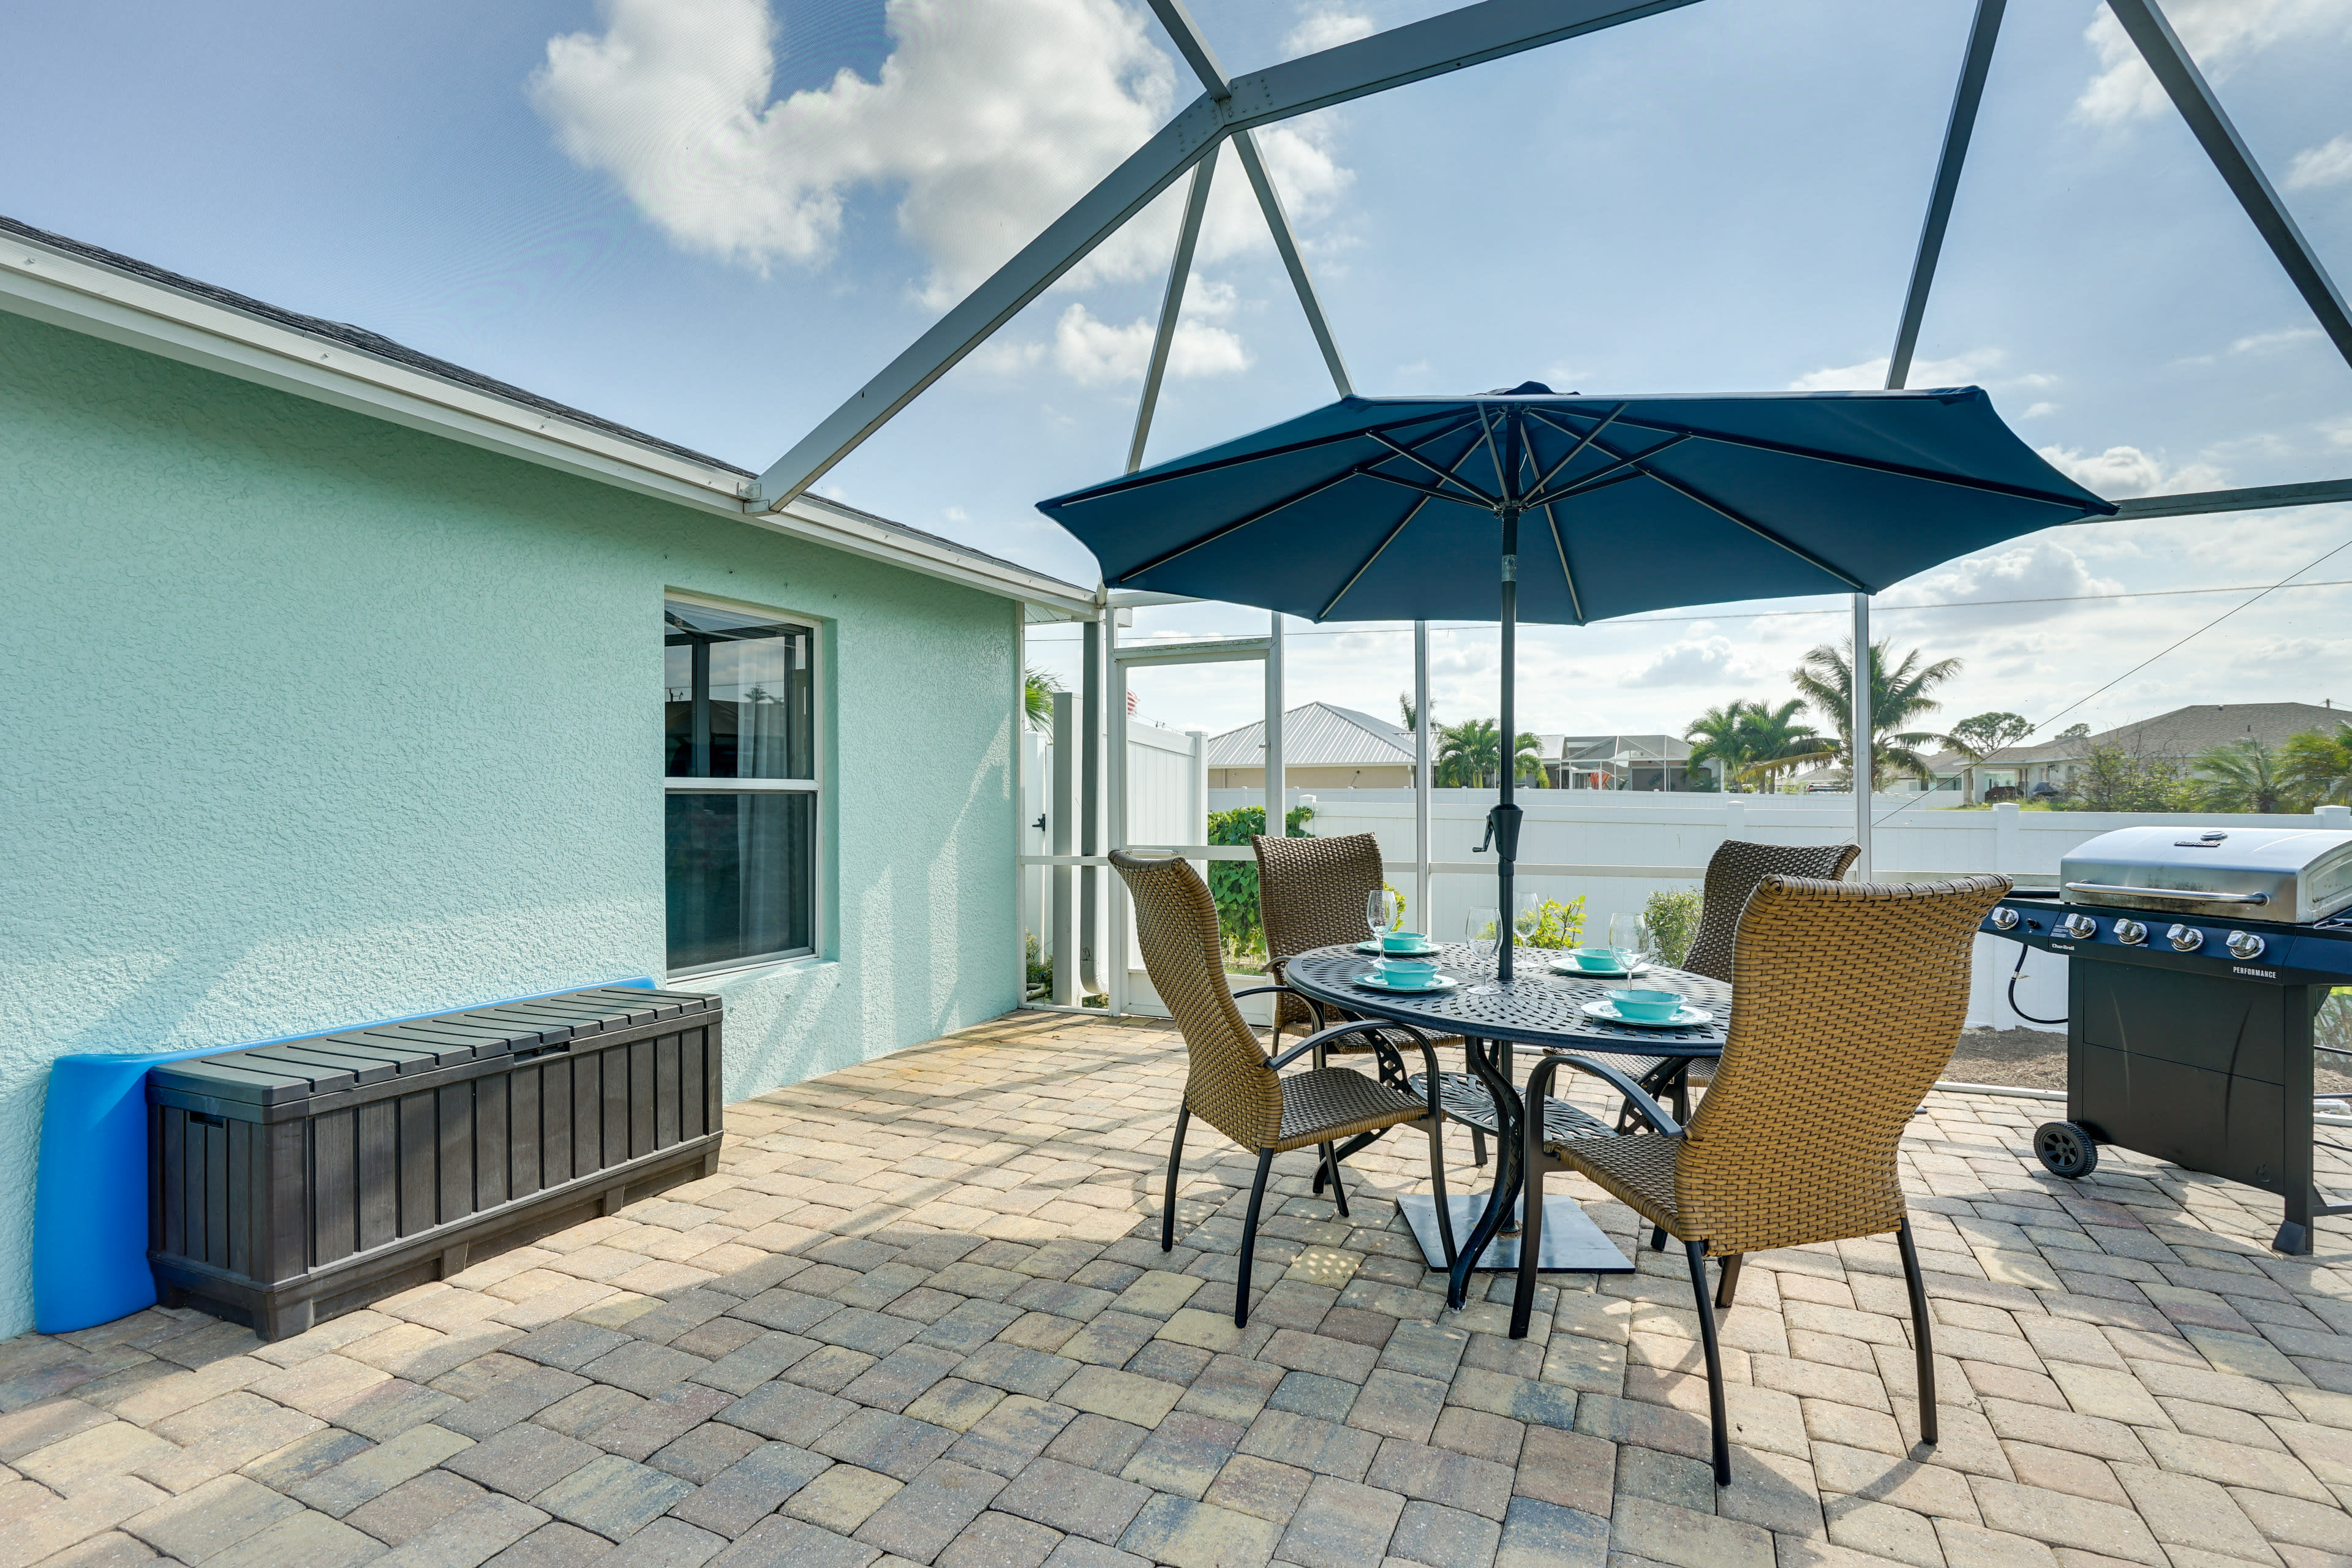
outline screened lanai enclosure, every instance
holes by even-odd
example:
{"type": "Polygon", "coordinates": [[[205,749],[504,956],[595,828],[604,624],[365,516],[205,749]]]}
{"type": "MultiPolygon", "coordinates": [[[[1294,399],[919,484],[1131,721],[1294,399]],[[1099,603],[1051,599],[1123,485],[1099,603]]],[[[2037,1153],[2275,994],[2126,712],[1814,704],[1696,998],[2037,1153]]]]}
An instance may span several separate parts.
{"type": "MultiPolygon", "coordinates": [[[[1192,101],[761,475],[746,498],[752,510],[787,505],[1172,185],[1185,182],[1182,212],[1125,462],[1128,474],[1141,470],[1213,183],[1229,151],[1262,214],[1338,396],[1356,396],[1348,363],[1254,134],[1265,126],[1537,48],[1577,48],[1579,39],[1709,0],[1486,0],[1234,77],[1181,0],[1150,1],[1202,88],[1192,101]]],[[[1247,858],[1250,851],[1160,828],[1139,837],[1129,795],[1127,678],[1137,668],[1232,660],[1261,662],[1265,669],[1265,799],[1269,822],[1284,811],[1282,615],[1273,615],[1265,635],[1189,643],[1120,642],[1120,612],[1183,597],[1106,584],[1085,626],[1079,691],[1056,719],[1051,777],[1024,781],[1024,881],[1036,886],[1045,948],[1079,960],[1056,965],[1054,999],[1066,1005],[1089,994],[1126,1002],[1126,921],[1106,857],[1112,848],[1155,840],[1199,860],[1247,858]]],[[[2156,0],[2108,0],[2116,20],[2337,354],[2352,363],[2352,311],[2156,0]]],[[[2006,11],[2006,0],[1979,0],[1959,58],[1939,157],[1924,197],[1909,280],[1892,330],[1885,387],[1907,387],[2006,11]]],[[[1876,842],[1886,807],[1864,789],[1832,805],[1804,807],[1790,832],[1834,833],[1860,846],[1859,877],[1969,868],[2034,873],[2013,814],[1980,829],[1980,865],[1907,841],[1890,859],[1876,842]]],[[[1441,920],[1446,882],[1493,875],[1492,866],[1450,850],[1433,821],[1425,738],[1412,804],[1381,835],[1391,875],[1411,879],[1417,905],[1441,920]]],[[[2155,518],[2352,500],[2352,479],[2139,497],[2117,503],[2111,526],[2155,518]]],[[[1631,884],[1696,873],[1691,854],[1643,861],[1622,833],[1591,836],[1591,858],[1522,860],[1526,876],[1610,876],[1631,884]]],[[[1853,777],[1871,776],[1869,681],[1855,681],[1853,777]]],[[[1415,699],[1427,712],[1429,628],[1414,626],[1415,699]]],[[[1870,647],[1870,596],[1852,597],[1854,647],[1870,647]]]]}

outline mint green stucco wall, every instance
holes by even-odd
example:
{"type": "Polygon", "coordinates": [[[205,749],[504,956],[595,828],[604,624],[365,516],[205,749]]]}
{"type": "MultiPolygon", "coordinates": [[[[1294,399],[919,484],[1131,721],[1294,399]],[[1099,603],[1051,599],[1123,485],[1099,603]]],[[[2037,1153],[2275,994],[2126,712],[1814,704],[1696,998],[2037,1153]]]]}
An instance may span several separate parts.
{"type": "Polygon", "coordinates": [[[835,889],[823,962],[703,984],[728,995],[727,1096],[732,1100],[904,1047],[1015,1005],[1010,758],[1015,611],[1005,600],[0,313],[0,1335],[28,1328],[31,1195],[47,1063],[64,1052],[201,1048],[664,971],[661,597],[670,588],[822,617],[828,791],[823,835],[835,889]]]}

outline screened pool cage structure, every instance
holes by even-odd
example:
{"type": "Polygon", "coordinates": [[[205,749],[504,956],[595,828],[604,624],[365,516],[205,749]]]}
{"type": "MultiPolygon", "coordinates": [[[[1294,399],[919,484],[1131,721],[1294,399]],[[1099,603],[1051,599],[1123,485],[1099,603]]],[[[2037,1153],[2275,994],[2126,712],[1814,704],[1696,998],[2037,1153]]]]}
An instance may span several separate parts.
{"type": "MultiPolygon", "coordinates": [[[[1229,77],[1182,0],[1148,0],[1203,89],[1193,101],[743,489],[748,513],[780,511],[1180,178],[1190,180],[1125,467],[1140,469],[1216,165],[1229,142],[1254,193],[1338,394],[1354,395],[1345,360],[1253,134],[1257,128],[1464,68],[1641,21],[1703,0],[1486,0],[1237,77],[1229,77]]],[[[1046,865],[1058,890],[1076,879],[1076,896],[1055,898],[1055,918],[1120,945],[1126,925],[1117,878],[1104,878],[1108,849],[1125,846],[1126,672],[1141,665],[1262,660],[1265,669],[1265,782],[1268,824],[1283,820],[1282,616],[1274,616],[1265,637],[1120,647],[1117,611],[1181,600],[1171,595],[1099,590],[1084,632],[1081,692],[1056,713],[1055,780],[1050,852],[1020,856],[1024,866],[1046,865]]],[[[2352,312],[2155,0],[2107,0],[2111,10],[2337,352],[2352,364],[2352,312]]],[[[2008,0],[1977,0],[1890,357],[1887,387],[1906,385],[2008,0]]],[[[2352,478],[2143,498],[2122,501],[2117,521],[2352,500],[2352,478]]],[[[1056,952],[1082,950],[1081,964],[1056,963],[1055,1000],[1068,1005],[1083,989],[1121,1005],[1125,955],[1095,953],[1091,939],[1057,931],[1056,952]]],[[[1424,724],[1416,763],[1417,858],[1390,869],[1415,879],[1415,904],[1426,910],[1429,878],[1460,872],[1491,875],[1491,866],[1433,864],[1428,858],[1429,759],[1424,724]]],[[[1855,680],[1853,777],[1870,777],[1869,681],[1855,680]]],[[[1859,877],[1872,873],[1870,790],[1853,791],[1859,877]]],[[[1415,701],[1427,712],[1428,630],[1414,626],[1415,701]]],[[[1247,848],[1170,845],[1193,859],[1249,858],[1247,848]]],[[[1869,597],[1853,596],[1854,647],[1869,647],[1869,597]]],[[[1017,731],[1023,708],[1017,669],[1013,710],[1017,731]]]]}

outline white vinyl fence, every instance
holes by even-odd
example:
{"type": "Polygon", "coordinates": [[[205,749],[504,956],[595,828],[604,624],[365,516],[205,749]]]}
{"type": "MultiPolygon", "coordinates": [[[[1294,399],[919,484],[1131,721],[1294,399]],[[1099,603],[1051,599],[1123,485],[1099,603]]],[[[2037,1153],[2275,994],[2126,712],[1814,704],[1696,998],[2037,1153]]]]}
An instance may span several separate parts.
{"type": "MultiPolygon", "coordinates": [[[[1795,845],[1851,842],[1853,802],[1845,795],[1740,795],[1531,790],[1517,795],[1525,811],[1517,887],[1555,900],[1584,899],[1585,931],[1598,941],[1614,912],[1639,912],[1653,891],[1697,887],[1708,857],[1727,838],[1795,845]]],[[[2352,807],[2330,805],[2311,816],[2142,815],[2030,811],[2008,803],[1985,810],[1931,809],[1919,795],[1887,795],[1876,798],[1874,856],[1878,881],[1918,880],[1974,872],[2001,872],[2025,887],[2053,887],[2063,857],[2085,840],[2117,827],[2154,822],[2188,826],[2352,826],[2352,807]]],[[[1446,941],[1460,941],[1469,909],[1494,901],[1493,857],[1475,853],[1492,792],[1452,789],[1431,792],[1428,908],[1417,888],[1414,808],[1410,791],[1290,791],[1288,804],[1314,805],[1307,830],[1320,837],[1369,831],[1380,840],[1391,884],[1407,897],[1408,924],[1446,941]]],[[[1127,838],[1131,845],[1192,847],[1205,843],[1205,814],[1265,802],[1260,791],[1208,790],[1192,734],[1130,729],[1129,776],[1135,783],[1127,838]]],[[[2066,960],[2042,952],[2028,952],[2011,1006],[2009,984],[2021,946],[1997,938],[1978,938],[1970,1025],[2032,1028],[2066,1012],[2066,960]]],[[[1158,1012],[1129,934],[1123,955],[1135,965],[1123,999],[1129,1010],[1158,1012]]],[[[1024,915],[1033,931],[1049,929],[1031,912],[1024,874],[1024,915]]]]}

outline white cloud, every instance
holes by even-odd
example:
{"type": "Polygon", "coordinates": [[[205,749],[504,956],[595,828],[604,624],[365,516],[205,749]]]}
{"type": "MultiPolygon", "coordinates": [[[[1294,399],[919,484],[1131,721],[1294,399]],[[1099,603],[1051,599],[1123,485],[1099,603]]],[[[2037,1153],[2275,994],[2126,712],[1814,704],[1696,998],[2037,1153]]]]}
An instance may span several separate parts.
{"type": "Polygon", "coordinates": [[[2059,405],[2050,402],[2045,401],[2035,403],[2025,409],[2021,416],[2028,418],[2044,416],[2058,411],[2059,405]]]}
{"type": "Polygon", "coordinates": [[[2326,143],[2303,150],[2294,155],[2284,183],[2289,190],[2315,189],[2352,180],[2352,135],[2339,135],[2326,143]]]}
{"type": "Polygon", "coordinates": [[[1369,16],[1346,11],[1333,5],[1318,5],[1308,6],[1285,41],[1284,49],[1289,57],[1318,52],[1372,34],[1377,29],[1369,16]]]}
{"type": "Polygon", "coordinates": [[[2316,327],[2300,327],[2243,336],[2231,343],[2230,352],[2235,353],[2262,351],[2317,338],[2322,335],[2316,327]]]}
{"type": "Polygon", "coordinates": [[[1730,638],[1719,635],[1684,640],[1668,646],[1640,668],[1619,682],[1625,687],[1693,686],[1755,679],[1766,673],[1744,658],[1730,638]]]}
{"type": "MultiPolygon", "coordinates": [[[[1144,316],[1124,326],[1097,321],[1083,303],[1072,303],[1058,321],[1051,352],[1055,366],[1083,385],[1093,387],[1141,382],[1147,369],[1156,329],[1155,319],[1144,316]]],[[[1241,373],[1254,363],[1244,342],[1232,331],[1198,322],[1188,315],[1181,319],[1171,345],[1168,374],[1176,379],[1241,373]]]]}
{"type": "Polygon", "coordinates": [[[2198,462],[2169,468],[2160,458],[2132,446],[2116,446],[2095,454],[2053,445],[2037,448],[2038,455],[2079,484],[2105,498],[2114,499],[2153,494],[2192,491],[2217,487],[2223,477],[2220,468],[2198,462]]]}
{"type": "MultiPolygon", "coordinates": [[[[2035,538],[1952,562],[1901,584],[1880,597],[1889,609],[1907,605],[2081,597],[2118,594],[2123,586],[2119,582],[2095,575],[2074,549],[2050,538],[2035,538]]],[[[2041,621],[2053,613],[2049,605],[2005,605],[1995,615],[1969,617],[1969,626],[2041,621]]]]}
{"type": "MultiPolygon", "coordinates": [[[[644,214],[682,247],[746,267],[823,260],[838,239],[847,194],[862,185],[898,188],[898,228],[931,262],[925,300],[943,305],[985,276],[1156,130],[1173,105],[1173,66],[1146,33],[1141,13],[1114,0],[888,0],[885,21],[896,46],[874,82],[844,69],[827,87],[771,100],[779,31],[765,0],[599,0],[603,32],[557,36],[530,85],[530,100],[575,163],[611,174],[644,214]]],[[[1300,155],[1305,137],[1267,137],[1269,159],[1314,185],[1313,157],[1300,155]]]]}
{"type": "MultiPolygon", "coordinates": [[[[1915,360],[1906,383],[1914,389],[1978,384],[2006,360],[2006,350],[1993,348],[1975,350],[1946,360],[1915,360]]],[[[1791,391],[1883,390],[1891,362],[1885,356],[1849,366],[1819,369],[1800,376],[1788,384],[1791,391]]],[[[2032,376],[2018,379],[2035,384],[2046,384],[2048,377],[2032,376]]]]}
{"type": "Polygon", "coordinates": [[[2323,426],[2332,446],[2352,448],[2352,416],[2323,426]]]}
{"type": "MultiPolygon", "coordinates": [[[[2339,0],[2167,0],[2166,15],[2182,43],[2208,79],[2222,79],[2247,57],[2302,35],[2344,29],[2352,14],[2339,0]]],[[[2109,9],[2100,5],[2084,35],[2097,51],[2101,69],[2085,87],[2074,107],[2075,117],[2088,122],[2115,124],[2168,110],[2168,99],[2109,9]]]]}

